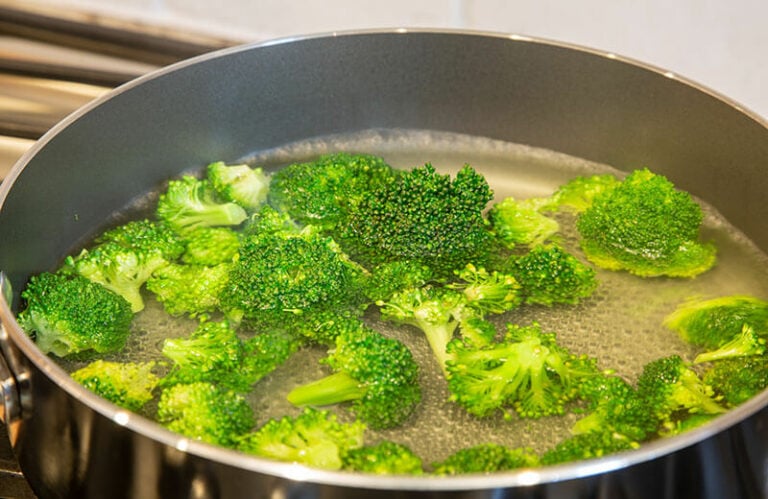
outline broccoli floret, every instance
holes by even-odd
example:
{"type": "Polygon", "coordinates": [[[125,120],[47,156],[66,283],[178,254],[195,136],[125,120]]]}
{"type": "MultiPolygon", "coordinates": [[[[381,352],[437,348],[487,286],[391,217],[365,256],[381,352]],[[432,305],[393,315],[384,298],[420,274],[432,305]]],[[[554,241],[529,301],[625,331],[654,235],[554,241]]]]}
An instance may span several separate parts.
{"type": "Polygon", "coordinates": [[[461,292],[447,288],[436,286],[427,285],[419,288],[408,288],[396,293],[386,302],[377,302],[380,308],[381,319],[399,324],[409,325],[418,329],[425,335],[434,356],[440,367],[445,371],[448,358],[446,347],[453,338],[466,305],[466,299],[461,292]]]}
{"type": "Polygon", "coordinates": [[[519,295],[520,285],[514,276],[495,271],[490,272],[483,268],[478,268],[472,264],[467,264],[464,268],[455,272],[459,280],[446,286],[452,289],[460,290],[464,295],[468,306],[482,313],[500,314],[517,307],[522,301],[519,295]]]}
{"type": "Polygon", "coordinates": [[[574,399],[580,382],[586,377],[595,375],[599,372],[593,359],[573,354],[557,344],[555,333],[543,332],[537,322],[525,327],[509,323],[504,337],[499,341],[483,346],[468,344],[458,339],[451,341],[448,345],[447,378],[452,400],[458,403],[474,416],[485,417],[499,410],[505,411],[505,418],[510,416],[504,409],[512,407],[520,417],[531,418],[563,414],[566,403],[574,399]]]}
{"type": "Polygon", "coordinates": [[[557,233],[560,229],[559,223],[554,219],[544,215],[541,211],[547,200],[543,198],[533,198],[522,200],[517,200],[512,197],[508,197],[494,204],[488,212],[488,218],[493,232],[506,247],[511,249],[521,245],[533,247],[543,243],[557,233]]]}
{"type": "Polygon", "coordinates": [[[680,305],[664,319],[664,325],[679,334],[683,341],[712,350],[719,348],[740,334],[745,324],[749,325],[760,336],[768,336],[768,302],[751,296],[735,295],[730,295],[711,299],[701,300],[697,299],[691,300],[680,305]]]}
{"type": "Polygon", "coordinates": [[[694,363],[710,362],[734,357],[758,355],[762,355],[766,350],[766,340],[756,334],[753,327],[747,324],[743,324],[742,331],[731,340],[727,342],[715,350],[708,351],[700,354],[694,359],[694,363]]]}
{"type": "Polygon", "coordinates": [[[98,244],[110,242],[118,244],[126,248],[133,249],[143,252],[159,253],[165,260],[172,261],[180,257],[186,251],[187,241],[165,223],[143,219],[122,224],[101,234],[95,241],[98,244]]]}
{"type": "Polygon", "coordinates": [[[246,235],[256,234],[261,235],[272,234],[297,235],[309,227],[314,228],[314,226],[303,227],[287,213],[279,211],[269,205],[263,205],[260,209],[251,215],[244,225],[243,232],[246,235]]]}
{"type": "Polygon", "coordinates": [[[389,475],[422,475],[424,471],[422,459],[418,456],[406,445],[387,440],[383,440],[379,443],[349,450],[344,457],[343,466],[344,470],[367,473],[389,475]]]}
{"type": "Polygon", "coordinates": [[[491,344],[497,336],[496,326],[491,322],[487,320],[479,312],[474,312],[470,309],[465,309],[465,311],[461,314],[458,331],[462,342],[467,346],[472,346],[481,347],[491,344]]]}
{"type": "Polygon", "coordinates": [[[553,244],[537,246],[527,253],[519,257],[512,257],[509,271],[519,283],[521,296],[526,304],[538,304],[550,306],[554,304],[575,304],[583,299],[592,295],[598,284],[594,270],[580,261],[561,247],[553,244]]]}
{"type": "Polygon", "coordinates": [[[302,413],[294,417],[286,416],[280,419],[271,419],[261,427],[240,439],[238,449],[244,452],[281,461],[293,462],[324,469],[337,470],[342,469],[344,456],[353,449],[362,447],[366,427],[362,422],[343,423],[338,421],[336,415],[329,411],[306,408],[302,413]]]}
{"type": "Polygon", "coordinates": [[[554,447],[544,452],[541,457],[541,465],[552,465],[601,457],[618,452],[632,450],[639,447],[639,443],[620,434],[608,430],[583,433],[571,436],[561,441],[554,447]]]}
{"type": "Polygon", "coordinates": [[[638,395],[643,398],[649,409],[661,423],[668,426],[676,420],[677,413],[690,413],[719,414],[726,411],[720,403],[712,387],[702,380],[694,370],[678,355],[672,355],[646,363],[638,380],[638,395]]]}
{"type": "Polygon", "coordinates": [[[25,302],[25,307],[18,317],[19,323],[28,334],[33,335],[37,346],[45,353],[52,353],[61,357],[82,352],[93,351],[99,353],[115,352],[123,348],[129,335],[133,315],[130,304],[121,296],[103,286],[78,275],[70,275],[60,273],[43,273],[32,277],[26,287],[21,293],[21,297],[25,302]]]}
{"type": "Polygon", "coordinates": [[[240,338],[234,328],[226,321],[215,322],[203,320],[188,337],[166,339],[163,344],[162,353],[174,362],[174,367],[163,381],[164,385],[205,381],[240,392],[248,392],[253,384],[271,372],[297,350],[300,342],[281,331],[266,331],[244,340],[240,338]]]}
{"type": "Polygon", "coordinates": [[[144,405],[153,398],[153,391],[161,379],[153,371],[156,364],[152,362],[112,362],[99,359],[73,372],[70,376],[87,389],[119,406],[134,412],[140,411],[144,405]]]}
{"type": "Polygon", "coordinates": [[[184,264],[214,266],[223,263],[231,263],[238,255],[241,234],[228,227],[201,227],[184,232],[184,238],[186,245],[186,250],[181,256],[181,260],[184,264]]]}
{"type": "Polygon", "coordinates": [[[349,220],[342,229],[339,242],[352,257],[368,267],[385,262],[401,260],[419,261],[432,269],[437,277],[451,278],[454,270],[463,268],[468,262],[483,266],[495,249],[483,212],[493,194],[484,177],[467,165],[458,172],[453,179],[447,174],[438,173],[430,163],[401,173],[393,180],[370,190],[349,214],[349,220]]]}
{"type": "Polygon", "coordinates": [[[417,261],[397,260],[398,261],[387,262],[376,266],[372,269],[369,277],[366,281],[364,292],[372,302],[389,300],[397,292],[409,288],[414,288],[424,286],[432,279],[433,275],[429,268],[417,261]]]}
{"type": "Polygon", "coordinates": [[[182,233],[186,230],[203,226],[236,226],[242,223],[247,217],[246,210],[236,203],[223,201],[219,199],[209,181],[200,180],[187,174],[180,179],[169,180],[167,189],[160,194],[156,211],[158,218],[166,223],[178,232],[182,233]]]}
{"type": "Polygon", "coordinates": [[[229,274],[232,264],[226,263],[211,266],[201,265],[188,265],[172,263],[164,266],[157,270],[148,280],[146,284],[147,290],[153,293],[157,300],[161,302],[166,312],[175,316],[186,314],[193,317],[218,310],[220,306],[220,296],[229,280],[229,274]]]}
{"type": "Polygon", "coordinates": [[[687,192],[677,190],[669,180],[646,169],[634,171],[619,184],[595,196],[591,206],[578,216],[577,228],[581,236],[580,244],[588,259],[598,266],[611,270],[625,270],[636,275],[646,277],[660,276],[681,277],[693,277],[714,266],[716,250],[712,244],[698,242],[703,216],[701,208],[687,192]]]}
{"type": "Polygon", "coordinates": [[[683,433],[701,426],[711,421],[717,417],[717,414],[688,414],[683,416],[679,419],[673,422],[668,423],[659,433],[659,437],[669,437],[683,433]]]}
{"type": "Polygon", "coordinates": [[[595,197],[600,194],[615,187],[619,182],[617,178],[610,174],[600,174],[596,175],[575,177],[559,187],[546,201],[540,210],[545,211],[555,211],[559,210],[568,211],[574,213],[580,213],[591,207],[595,197]]]}
{"type": "Polygon", "coordinates": [[[433,473],[439,475],[454,475],[476,473],[489,473],[537,466],[540,460],[537,454],[531,449],[522,447],[518,448],[513,448],[493,443],[486,443],[462,449],[454,453],[442,461],[433,464],[433,473]]]}
{"type": "Polygon", "coordinates": [[[723,402],[732,407],[742,404],[768,387],[768,356],[763,355],[748,357],[739,357],[715,362],[703,373],[703,381],[713,388],[714,392],[723,399],[723,402]]]}
{"type": "Polygon", "coordinates": [[[285,316],[306,314],[314,308],[339,309],[345,306],[358,307],[367,302],[362,293],[364,270],[345,255],[332,238],[310,231],[294,235],[278,233],[250,234],[243,239],[237,261],[233,265],[227,284],[221,294],[221,306],[228,315],[236,320],[243,318],[257,325],[283,324],[290,319],[285,316]]]}
{"type": "Polygon", "coordinates": [[[320,226],[327,230],[333,230],[345,220],[349,211],[357,205],[365,193],[391,181],[399,173],[379,157],[362,154],[336,153],[323,156],[314,161],[291,164],[275,172],[272,176],[269,188],[268,203],[279,211],[285,212],[302,224],[320,226]]]}
{"type": "Polygon", "coordinates": [[[421,391],[418,381],[419,368],[409,349],[398,340],[387,338],[373,330],[364,327],[353,331],[346,331],[337,336],[335,346],[322,361],[332,369],[333,374],[293,389],[288,395],[288,400],[296,406],[322,406],[352,401],[352,411],[371,428],[382,429],[400,426],[411,414],[421,399],[421,391]]]}
{"type": "Polygon", "coordinates": [[[158,405],[157,420],[169,429],[190,438],[227,447],[234,447],[241,437],[251,431],[255,423],[253,411],[242,395],[206,382],[197,382],[188,384],[176,384],[164,389],[161,393],[158,405]]]}
{"type": "Polygon", "coordinates": [[[256,209],[266,200],[270,179],[261,168],[253,168],[246,164],[227,165],[224,161],[209,163],[206,170],[206,175],[213,188],[224,201],[236,203],[247,211],[252,211],[256,209]]]}

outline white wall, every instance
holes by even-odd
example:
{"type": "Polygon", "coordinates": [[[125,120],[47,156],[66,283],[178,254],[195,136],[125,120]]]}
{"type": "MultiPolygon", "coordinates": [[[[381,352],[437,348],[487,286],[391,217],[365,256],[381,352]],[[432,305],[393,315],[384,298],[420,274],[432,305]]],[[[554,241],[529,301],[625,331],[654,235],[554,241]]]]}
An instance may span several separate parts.
{"type": "Polygon", "coordinates": [[[213,33],[224,33],[242,40],[259,40],[301,34],[376,27],[448,27],[508,32],[565,41],[601,49],[650,63],[683,75],[733,99],[763,116],[768,118],[768,0],[555,0],[299,0],[34,0],[30,3],[60,6],[74,5],[98,11],[213,33]]]}

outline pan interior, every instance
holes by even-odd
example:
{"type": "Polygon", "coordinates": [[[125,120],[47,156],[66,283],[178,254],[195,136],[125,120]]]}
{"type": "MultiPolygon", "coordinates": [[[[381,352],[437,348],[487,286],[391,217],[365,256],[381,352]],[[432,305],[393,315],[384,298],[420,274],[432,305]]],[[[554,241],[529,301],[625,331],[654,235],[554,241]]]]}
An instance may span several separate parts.
{"type": "MultiPolygon", "coordinates": [[[[649,360],[676,353],[691,360],[697,351],[661,325],[663,317],[687,298],[745,294],[768,298],[768,267],[765,255],[712,207],[702,202],[706,217],[701,236],[718,246],[718,264],[714,269],[694,279],[640,278],[623,273],[598,270],[599,289],[591,298],[576,306],[527,306],[494,318],[500,330],[507,321],[522,324],[538,321],[544,330],[556,332],[561,343],[575,352],[597,357],[602,368],[612,368],[632,382],[649,360]]],[[[308,140],[272,150],[254,152],[241,160],[271,170],[292,162],[305,160],[333,151],[363,152],[380,155],[395,167],[408,168],[430,162],[440,171],[455,172],[466,162],[486,176],[498,201],[509,195],[518,198],[548,195],[571,177],[600,173],[623,174],[612,168],[551,151],[477,137],[418,130],[371,130],[363,132],[308,140]]],[[[568,429],[579,416],[550,417],[537,420],[505,419],[500,415],[482,420],[468,416],[458,405],[447,402],[448,390],[423,336],[414,329],[394,326],[379,321],[374,310],[366,318],[375,329],[406,342],[422,366],[424,401],[407,425],[393,431],[369,432],[370,442],[383,437],[407,444],[428,463],[439,460],[463,447],[492,441],[515,447],[527,445],[540,453],[568,435],[568,429]]],[[[293,386],[321,377],[325,370],[316,362],[326,354],[320,347],[303,349],[270,376],[258,383],[249,398],[260,421],[298,412],[284,397],[293,386]]],[[[184,319],[170,319],[159,304],[148,296],[146,309],[137,316],[128,348],[111,360],[163,360],[160,350],[164,338],[188,335],[197,323],[184,319]]],[[[562,215],[564,246],[583,260],[570,215],[562,215]]],[[[149,194],[118,215],[117,219],[140,215],[155,196],[149,194]]],[[[61,360],[68,372],[83,366],[83,362],[61,360]]],[[[351,417],[342,407],[338,411],[342,419],[351,417]]],[[[636,165],[652,169],[656,165],[636,165]]]]}

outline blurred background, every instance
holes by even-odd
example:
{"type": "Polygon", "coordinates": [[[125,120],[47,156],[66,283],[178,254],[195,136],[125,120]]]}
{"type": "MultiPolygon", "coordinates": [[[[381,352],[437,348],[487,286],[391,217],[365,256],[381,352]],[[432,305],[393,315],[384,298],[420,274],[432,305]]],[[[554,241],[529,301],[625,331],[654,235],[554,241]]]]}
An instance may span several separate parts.
{"type": "Polygon", "coordinates": [[[382,1],[326,0],[221,0],[216,2],[195,0],[0,0],[0,178],[34,139],[71,111],[124,81],[180,59],[225,46],[307,34],[369,28],[428,27],[503,32],[555,40],[591,47],[648,63],[681,75],[733,100],[763,117],[768,117],[768,28],[768,0],[644,0],[394,0],[382,1]]]}

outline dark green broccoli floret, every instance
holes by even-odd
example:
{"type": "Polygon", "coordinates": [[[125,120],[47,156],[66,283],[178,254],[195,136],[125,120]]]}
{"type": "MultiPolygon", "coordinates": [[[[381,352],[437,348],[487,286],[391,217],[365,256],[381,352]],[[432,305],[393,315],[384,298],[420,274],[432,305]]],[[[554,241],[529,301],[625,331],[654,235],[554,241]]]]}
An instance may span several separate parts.
{"type": "Polygon", "coordinates": [[[489,473],[538,466],[540,457],[530,448],[512,448],[493,443],[486,443],[462,449],[454,453],[442,461],[433,464],[433,472],[438,475],[453,475],[475,473],[489,473]]]}
{"type": "Polygon", "coordinates": [[[513,408],[520,417],[531,418],[563,414],[566,403],[575,398],[580,381],[598,373],[594,360],[587,357],[573,354],[557,344],[555,333],[543,332],[537,322],[527,326],[508,324],[506,333],[501,340],[480,347],[457,339],[448,344],[447,378],[452,400],[457,402],[472,414],[481,417],[489,416],[498,410],[513,408]]]}
{"type": "Polygon", "coordinates": [[[725,408],[720,404],[712,387],[703,381],[693,369],[677,354],[652,361],[645,365],[638,381],[638,395],[643,398],[650,411],[659,421],[668,426],[676,419],[677,413],[692,413],[715,414],[725,412],[725,408]]]}
{"type": "Polygon", "coordinates": [[[270,181],[269,177],[265,174],[261,168],[253,168],[246,164],[228,165],[221,160],[207,165],[206,175],[213,188],[223,200],[236,203],[246,210],[251,211],[259,207],[266,199],[270,181]]]}
{"type": "Polygon", "coordinates": [[[753,327],[745,323],[741,332],[732,339],[715,350],[711,350],[700,354],[694,359],[694,363],[710,362],[734,357],[758,355],[762,355],[766,350],[766,340],[756,334],[753,327]]]}
{"type": "Polygon", "coordinates": [[[659,436],[664,438],[674,436],[699,427],[715,419],[719,415],[715,414],[685,414],[678,419],[665,425],[659,433],[659,436]]]}
{"type": "Polygon", "coordinates": [[[366,295],[372,302],[388,300],[396,292],[409,288],[417,288],[426,285],[431,279],[433,275],[429,268],[417,261],[396,260],[398,261],[387,262],[374,267],[371,271],[370,275],[366,282],[364,291],[366,295]]]}
{"type": "Polygon", "coordinates": [[[484,177],[467,165],[452,179],[450,175],[438,173],[431,164],[401,173],[394,180],[369,191],[350,213],[349,220],[343,229],[339,242],[351,256],[368,267],[388,261],[407,260],[418,261],[428,266],[439,276],[451,278],[454,270],[462,268],[469,262],[482,266],[496,250],[483,213],[493,194],[484,177]]]}
{"type": "Polygon", "coordinates": [[[398,173],[381,158],[371,155],[339,153],[322,156],[314,161],[291,164],[275,172],[272,176],[269,188],[268,200],[269,204],[279,210],[288,214],[302,224],[319,226],[333,231],[347,216],[348,212],[358,204],[365,193],[391,181],[398,173]]]}
{"type": "Polygon", "coordinates": [[[424,473],[422,459],[413,452],[410,448],[405,445],[387,440],[378,443],[349,450],[344,457],[343,469],[358,472],[391,475],[420,475],[424,473]]]}
{"type": "Polygon", "coordinates": [[[581,245],[588,259],[598,266],[612,270],[624,270],[642,277],[664,276],[677,277],[692,277],[709,269],[715,264],[715,246],[699,242],[699,233],[703,218],[702,209],[687,192],[677,190],[669,180],[646,169],[634,171],[618,185],[595,196],[591,206],[579,215],[577,227],[581,237],[581,245]]]}
{"type": "Polygon", "coordinates": [[[148,402],[153,398],[153,391],[161,379],[152,371],[155,367],[155,362],[112,362],[99,359],[75,371],[70,376],[89,390],[119,406],[131,411],[138,412],[148,402]]]}
{"type": "Polygon", "coordinates": [[[550,197],[546,199],[546,203],[540,208],[544,211],[555,211],[562,210],[577,213],[581,213],[591,206],[595,197],[600,194],[615,187],[619,182],[617,178],[610,174],[598,174],[596,175],[575,177],[559,187],[550,197]]]}
{"type": "Polygon", "coordinates": [[[418,381],[418,366],[408,348],[398,340],[387,338],[368,328],[364,327],[353,331],[346,331],[337,336],[335,346],[322,361],[332,369],[333,374],[293,389],[288,395],[288,400],[296,406],[322,406],[352,401],[352,409],[359,419],[375,429],[390,428],[401,425],[411,414],[421,399],[421,391],[418,381]]]}
{"type": "Polygon", "coordinates": [[[337,470],[342,468],[344,456],[353,449],[360,448],[363,444],[365,425],[359,422],[347,423],[339,422],[333,412],[306,408],[302,413],[294,417],[286,416],[280,419],[272,419],[255,431],[245,436],[240,440],[238,448],[244,452],[281,461],[293,462],[324,469],[337,470]]]}
{"type": "Polygon", "coordinates": [[[188,314],[193,317],[218,310],[220,305],[220,296],[229,280],[229,272],[232,267],[231,263],[222,263],[214,266],[198,265],[188,265],[172,263],[164,266],[157,270],[149,279],[146,284],[147,290],[153,293],[158,301],[162,303],[166,312],[174,316],[188,314]]]}
{"type": "Polygon", "coordinates": [[[768,336],[768,302],[751,296],[735,295],[731,295],[711,299],[701,300],[697,299],[691,300],[680,305],[664,319],[664,325],[679,334],[681,338],[689,343],[711,350],[719,348],[740,334],[745,324],[749,325],[760,336],[768,336]]]}
{"type": "Polygon", "coordinates": [[[197,179],[189,174],[179,179],[170,180],[167,188],[159,197],[156,211],[158,218],[179,232],[202,226],[236,226],[242,223],[247,217],[246,210],[236,203],[223,201],[219,199],[209,181],[197,179]]]}
{"type": "Polygon", "coordinates": [[[483,268],[478,268],[472,264],[467,264],[464,268],[455,272],[459,280],[448,285],[450,289],[460,290],[464,295],[468,306],[482,313],[499,314],[510,310],[518,306],[522,301],[519,294],[520,285],[514,276],[495,271],[490,272],[483,268]]]}
{"type": "Polygon", "coordinates": [[[592,294],[595,290],[598,284],[594,270],[583,263],[558,245],[540,245],[520,257],[513,257],[510,263],[508,272],[513,275],[519,284],[521,298],[528,304],[554,305],[558,303],[575,304],[592,294]]]}
{"type": "Polygon", "coordinates": [[[133,314],[129,303],[121,296],[96,283],[78,275],[66,275],[62,273],[43,273],[31,278],[27,286],[21,293],[21,297],[25,302],[25,306],[18,318],[20,324],[27,333],[33,336],[37,345],[44,353],[52,353],[61,357],[81,352],[92,351],[99,353],[115,352],[123,348],[129,335],[133,314]]]}
{"type": "Polygon", "coordinates": [[[175,363],[173,368],[163,381],[164,385],[202,381],[210,382],[240,392],[248,392],[254,384],[281,364],[298,349],[299,342],[288,335],[278,331],[266,331],[245,340],[241,339],[233,327],[226,321],[202,321],[196,329],[187,337],[165,339],[161,352],[175,363]]]}
{"type": "Polygon", "coordinates": [[[768,387],[768,356],[764,355],[749,357],[741,357],[714,362],[703,375],[703,381],[711,387],[717,395],[722,397],[724,403],[731,407],[742,404],[768,387]]]}
{"type": "Polygon", "coordinates": [[[622,435],[609,430],[583,433],[571,436],[561,441],[554,447],[544,452],[541,458],[541,465],[552,465],[601,457],[618,452],[632,450],[640,447],[637,442],[622,435]]]}
{"type": "Polygon", "coordinates": [[[120,225],[101,234],[95,241],[98,244],[109,242],[116,243],[126,248],[147,252],[159,253],[165,260],[172,261],[180,257],[186,249],[187,242],[168,225],[161,222],[156,222],[145,219],[143,220],[133,221],[120,225]]]}
{"type": "Polygon", "coordinates": [[[534,247],[543,243],[559,231],[560,225],[556,220],[545,215],[541,211],[547,200],[543,198],[533,198],[522,200],[517,200],[512,197],[508,197],[494,204],[488,212],[488,218],[493,232],[506,247],[510,249],[520,245],[534,247]]]}
{"type": "Polygon", "coordinates": [[[205,382],[197,382],[188,384],[175,384],[162,391],[158,405],[157,420],[169,429],[190,438],[227,447],[234,447],[241,436],[250,432],[255,423],[253,412],[243,396],[233,391],[218,387],[213,384],[205,382]]]}
{"type": "Polygon", "coordinates": [[[223,263],[230,263],[237,257],[241,234],[227,227],[201,227],[184,232],[184,238],[186,249],[181,258],[183,264],[213,266],[223,263]]]}

